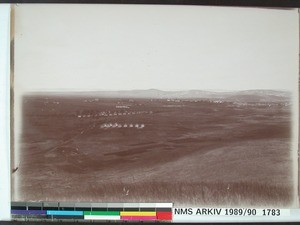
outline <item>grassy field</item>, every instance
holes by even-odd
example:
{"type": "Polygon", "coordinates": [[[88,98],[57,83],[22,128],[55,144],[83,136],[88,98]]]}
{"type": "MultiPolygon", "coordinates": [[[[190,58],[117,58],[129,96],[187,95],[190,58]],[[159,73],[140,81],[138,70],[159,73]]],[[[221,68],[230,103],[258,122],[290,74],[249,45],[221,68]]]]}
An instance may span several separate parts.
{"type": "Polygon", "coordinates": [[[232,206],[288,206],[293,198],[291,158],[290,146],[291,134],[290,108],[285,102],[251,103],[243,104],[232,102],[215,102],[206,100],[128,99],[83,97],[27,96],[23,102],[23,125],[21,145],[21,161],[18,171],[12,176],[19,176],[21,198],[12,200],[33,201],[81,201],[104,202],[173,202],[177,205],[211,206],[215,205],[232,206]],[[117,124],[122,127],[103,127],[104,124],[117,124]],[[137,130],[136,124],[145,126],[137,130]],[[125,123],[134,127],[124,127],[125,123]]]}

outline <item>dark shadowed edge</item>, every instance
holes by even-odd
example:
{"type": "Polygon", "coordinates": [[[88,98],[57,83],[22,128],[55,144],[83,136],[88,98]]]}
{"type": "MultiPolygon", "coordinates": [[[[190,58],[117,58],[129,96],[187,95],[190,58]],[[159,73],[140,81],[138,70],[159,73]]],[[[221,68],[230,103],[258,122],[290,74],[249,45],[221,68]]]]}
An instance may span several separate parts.
{"type": "MultiPolygon", "coordinates": [[[[160,222],[125,222],[127,223],[122,222],[114,223],[116,222],[111,222],[107,223],[103,222],[86,222],[80,223],[74,223],[80,225],[82,224],[87,225],[104,225],[108,224],[115,225],[125,225],[123,224],[130,225],[136,225],[143,224],[141,225],[154,224],[168,225],[170,224],[175,225],[173,224],[179,225],[183,225],[188,223],[180,223],[160,222]]],[[[71,224],[75,224],[71,222],[70,223],[66,222],[30,222],[26,221],[22,222],[18,221],[0,221],[0,225],[52,225],[71,224]]],[[[277,222],[270,223],[266,223],[264,222],[259,224],[268,225],[273,225],[271,224],[278,225],[299,225],[299,223],[297,222],[284,222],[276,223],[277,222]]],[[[194,223],[192,224],[211,225],[215,225],[219,224],[221,225],[225,223],[194,223]]],[[[229,224],[240,225],[253,225],[258,223],[231,223],[229,224]]]]}
{"type": "MultiPolygon", "coordinates": [[[[10,129],[10,171],[12,171],[15,165],[14,164],[14,138],[14,90],[14,37],[15,27],[14,20],[15,16],[13,7],[11,7],[10,24],[10,72],[10,129]]],[[[10,182],[11,188],[13,187],[12,182],[11,180],[10,182]]]]}
{"type": "MultiPolygon", "coordinates": [[[[222,6],[229,6],[252,7],[261,7],[279,9],[300,8],[300,0],[0,0],[0,3],[60,3],[64,4],[68,3],[83,4],[144,4],[167,5],[199,5],[222,6]]],[[[63,222],[36,222],[8,221],[0,221],[0,225],[4,225],[8,224],[13,225],[31,225],[46,224],[44,225],[78,224],[77,222],[72,223],[72,222],[67,223],[63,222]]],[[[288,224],[293,225],[300,224],[297,222],[290,222],[278,223],[275,222],[271,223],[262,223],[265,225],[275,224],[278,225],[283,225],[288,224]]],[[[179,225],[184,224],[223,224],[225,223],[175,223],[179,225]]],[[[154,224],[153,222],[149,223],[145,222],[134,222],[135,225],[141,224],[145,225],[150,224],[154,224]]],[[[13,87],[11,87],[11,99],[13,99],[13,87]]],[[[245,225],[252,224],[254,223],[233,223],[236,224],[241,224],[245,225]]],[[[90,222],[82,222],[79,224],[90,224],[90,222]]],[[[109,223],[112,224],[125,224],[121,222],[119,223],[109,223]]],[[[97,223],[92,224],[106,224],[102,222],[97,223]]],[[[13,51],[13,43],[11,49],[11,54],[13,51]]],[[[11,74],[13,74],[13,66],[10,68],[12,69],[11,74]]],[[[11,121],[11,126],[13,125],[13,121],[11,121]]],[[[300,80],[299,83],[300,86],[300,80]]]]}
{"type": "Polygon", "coordinates": [[[222,6],[233,6],[256,7],[275,7],[292,8],[296,8],[300,7],[300,0],[0,0],[0,3],[68,3],[91,4],[102,4],[100,3],[107,4],[149,4],[172,5],[201,5],[222,6]]]}
{"type": "MultiPolygon", "coordinates": [[[[65,224],[70,225],[77,224],[75,225],[81,224],[85,224],[102,225],[109,224],[114,225],[118,225],[131,224],[130,222],[123,223],[121,222],[112,222],[108,223],[100,222],[92,222],[94,223],[88,222],[79,222],[81,223],[75,222],[34,222],[6,221],[0,221],[0,225],[58,225],[65,224]]],[[[269,225],[273,224],[280,225],[299,225],[299,223],[297,222],[283,222],[278,223],[274,222],[275,223],[256,223],[258,224],[269,225]]],[[[215,224],[222,225],[225,223],[176,223],[176,225],[193,224],[210,225],[215,224]]],[[[153,222],[152,222],[133,222],[132,224],[139,225],[150,225],[157,224],[153,222]]],[[[242,225],[249,225],[254,223],[231,223],[229,224],[242,225]]],[[[170,224],[168,221],[167,223],[161,222],[157,222],[158,225],[159,224],[170,224]]]]}

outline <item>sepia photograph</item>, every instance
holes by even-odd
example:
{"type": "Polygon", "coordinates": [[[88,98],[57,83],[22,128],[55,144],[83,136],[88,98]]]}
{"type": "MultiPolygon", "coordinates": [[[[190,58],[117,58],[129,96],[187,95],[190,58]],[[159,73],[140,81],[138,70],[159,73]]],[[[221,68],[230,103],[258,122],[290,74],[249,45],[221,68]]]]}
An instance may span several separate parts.
{"type": "Polygon", "coordinates": [[[12,31],[13,59],[12,75],[13,85],[13,124],[11,176],[12,201],[31,202],[57,201],[62,202],[171,202],[177,207],[271,207],[293,208],[298,207],[298,134],[298,10],[286,9],[160,5],[63,5],[51,5],[27,4],[13,6],[13,27],[12,31]]]}

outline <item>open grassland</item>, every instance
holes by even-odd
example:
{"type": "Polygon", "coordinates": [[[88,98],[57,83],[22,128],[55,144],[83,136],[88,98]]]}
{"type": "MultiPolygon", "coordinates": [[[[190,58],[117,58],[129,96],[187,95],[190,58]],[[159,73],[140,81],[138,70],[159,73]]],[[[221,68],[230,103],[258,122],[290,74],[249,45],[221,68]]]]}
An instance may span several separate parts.
{"type": "Polygon", "coordinates": [[[21,160],[19,170],[12,176],[19,176],[20,182],[19,190],[21,194],[18,200],[27,201],[76,201],[109,202],[173,202],[177,205],[190,205],[205,206],[209,205],[252,206],[289,206],[293,197],[292,162],[290,149],[291,135],[290,107],[285,103],[259,103],[239,104],[232,102],[215,102],[207,100],[180,100],[172,101],[165,99],[121,99],[82,97],[30,96],[24,98],[23,111],[23,125],[20,156],[21,160]]]}
{"type": "MultiPolygon", "coordinates": [[[[293,199],[291,194],[292,188],[285,185],[268,185],[264,182],[205,182],[158,182],[149,182],[121,183],[122,182],[112,183],[103,182],[102,184],[98,183],[91,183],[87,186],[75,185],[71,188],[65,187],[63,197],[66,199],[72,199],[72,201],[85,202],[95,202],[95,198],[100,202],[175,202],[175,205],[179,207],[204,206],[232,207],[236,206],[251,207],[287,207],[293,199]]],[[[62,197],[61,187],[57,188],[46,188],[37,189],[37,194],[35,200],[39,198],[54,201],[61,201],[62,197]],[[52,197],[44,197],[46,196],[54,196],[52,197]]]]}

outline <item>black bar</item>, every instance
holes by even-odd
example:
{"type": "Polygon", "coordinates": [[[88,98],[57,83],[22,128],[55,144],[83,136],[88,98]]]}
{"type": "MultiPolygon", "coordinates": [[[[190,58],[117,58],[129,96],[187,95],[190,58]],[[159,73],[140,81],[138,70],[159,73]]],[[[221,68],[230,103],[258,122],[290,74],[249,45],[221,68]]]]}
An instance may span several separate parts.
{"type": "Polygon", "coordinates": [[[81,207],[79,208],[75,208],[75,211],[91,211],[91,208],[90,207],[88,208],[89,207],[85,208],[81,207]]]}
{"type": "Polygon", "coordinates": [[[58,210],[58,207],[43,207],[43,210],[58,210]]]}
{"type": "Polygon", "coordinates": [[[73,207],[60,207],[60,210],[71,211],[75,211],[75,208],[73,207]]]}
{"type": "Polygon", "coordinates": [[[25,202],[11,202],[11,209],[14,210],[26,210],[27,208],[27,203],[25,202]]]}
{"type": "Polygon", "coordinates": [[[154,208],[140,208],[139,212],[140,210],[141,212],[146,211],[150,211],[153,212],[151,211],[155,212],[157,210],[154,208]]]}
{"type": "Polygon", "coordinates": [[[107,208],[107,211],[123,211],[123,208],[107,208]]]}
{"type": "Polygon", "coordinates": [[[11,209],[14,210],[27,210],[26,206],[11,206],[11,209]]]}
{"type": "Polygon", "coordinates": [[[92,208],[91,212],[92,211],[108,211],[107,208],[92,208]]]}
{"type": "Polygon", "coordinates": [[[34,206],[28,206],[28,210],[42,210],[42,207],[34,206]]]}
{"type": "Polygon", "coordinates": [[[59,203],[57,202],[43,202],[43,210],[58,210],[59,208],[59,203]]]}
{"type": "Polygon", "coordinates": [[[156,208],[156,212],[172,212],[172,208],[156,208]]]}
{"type": "Polygon", "coordinates": [[[140,211],[139,208],[124,208],[123,212],[124,211],[140,211]]]}
{"type": "Polygon", "coordinates": [[[35,210],[36,209],[37,210],[41,210],[43,206],[43,203],[41,202],[27,202],[26,204],[29,210],[30,209],[35,210]]]}
{"type": "Polygon", "coordinates": [[[0,3],[62,3],[66,3],[101,4],[149,4],[172,5],[201,5],[222,6],[232,6],[255,7],[287,7],[291,8],[300,7],[300,0],[1,0],[0,3]]]}

